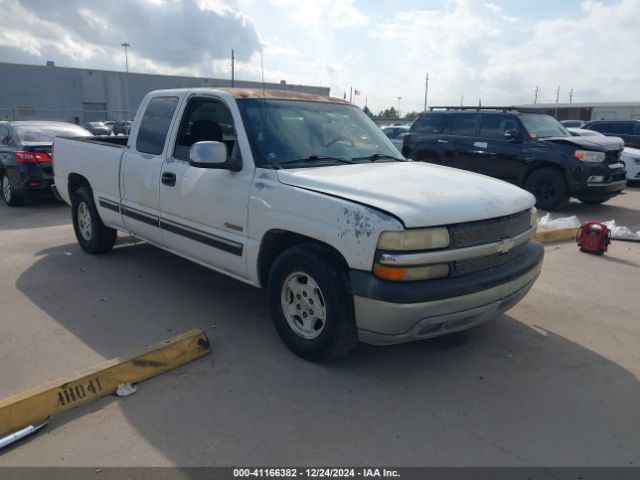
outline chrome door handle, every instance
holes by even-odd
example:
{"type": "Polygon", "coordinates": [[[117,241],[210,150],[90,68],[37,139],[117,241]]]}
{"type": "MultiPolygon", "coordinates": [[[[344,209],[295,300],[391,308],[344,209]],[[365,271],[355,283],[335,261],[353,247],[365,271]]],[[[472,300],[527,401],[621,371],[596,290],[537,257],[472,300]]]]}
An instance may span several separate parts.
{"type": "Polygon", "coordinates": [[[438,139],[437,142],[440,143],[449,143],[448,140],[442,139],[438,139]]]}
{"type": "Polygon", "coordinates": [[[473,146],[477,148],[482,148],[486,149],[488,147],[488,143],[486,142],[474,142],[473,146]]]}

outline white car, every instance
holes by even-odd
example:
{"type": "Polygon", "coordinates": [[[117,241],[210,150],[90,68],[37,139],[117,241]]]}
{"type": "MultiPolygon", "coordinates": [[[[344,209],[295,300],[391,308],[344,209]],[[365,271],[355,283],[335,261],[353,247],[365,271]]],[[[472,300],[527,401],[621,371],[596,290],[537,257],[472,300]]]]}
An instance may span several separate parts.
{"type": "MultiPolygon", "coordinates": [[[[640,149],[628,147],[624,147],[620,159],[624,162],[626,171],[626,179],[632,181],[640,181],[640,149]]],[[[575,136],[582,136],[605,137],[602,133],[591,130],[576,128],[568,128],[568,131],[575,136]]]]}
{"type": "Polygon", "coordinates": [[[403,143],[404,136],[409,133],[411,127],[404,125],[395,125],[391,126],[380,127],[383,132],[391,141],[400,153],[402,151],[403,143]]]}

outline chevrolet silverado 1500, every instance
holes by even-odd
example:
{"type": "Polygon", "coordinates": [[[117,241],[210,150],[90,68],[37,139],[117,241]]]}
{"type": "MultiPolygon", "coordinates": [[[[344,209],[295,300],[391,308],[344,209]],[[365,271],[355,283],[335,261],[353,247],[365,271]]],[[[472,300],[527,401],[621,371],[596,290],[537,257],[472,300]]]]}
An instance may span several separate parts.
{"type": "Polygon", "coordinates": [[[54,147],[55,188],[72,209],[73,226],[80,246],[91,254],[105,253],[114,245],[118,229],[236,279],[267,290],[273,322],[284,343],[302,357],[317,361],[330,360],[351,351],[359,341],[375,344],[390,344],[438,336],[467,329],[498,316],[523,298],[540,273],[544,248],[532,240],[536,223],[534,196],[517,187],[485,176],[404,159],[374,123],[359,108],[341,100],[291,92],[238,89],[181,89],[150,92],[142,102],[128,137],[57,138],[54,147]]]}

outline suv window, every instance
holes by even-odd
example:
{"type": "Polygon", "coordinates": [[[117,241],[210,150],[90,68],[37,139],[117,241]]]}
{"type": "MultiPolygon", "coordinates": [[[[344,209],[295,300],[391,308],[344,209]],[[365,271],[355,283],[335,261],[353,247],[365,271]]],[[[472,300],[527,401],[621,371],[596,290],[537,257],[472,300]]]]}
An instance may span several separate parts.
{"type": "Polygon", "coordinates": [[[455,114],[450,122],[449,133],[455,135],[462,135],[471,136],[475,135],[476,129],[476,121],[479,114],[455,114]]]}
{"type": "Polygon", "coordinates": [[[4,126],[0,126],[0,145],[7,145],[9,144],[11,139],[8,126],[2,125],[4,126]]]}
{"type": "Polygon", "coordinates": [[[149,103],[142,118],[138,133],[136,144],[136,148],[139,152],[157,155],[162,153],[169,127],[173,117],[178,101],[178,97],[155,97],[149,103]]]}
{"type": "Polygon", "coordinates": [[[596,123],[589,128],[591,129],[599,132],[606,133],[613,133],[615,129],[613,124],[611,123],[596,123]]]}
{"type": "Polygon", "coordinates": [[[512,115],[506,115],[498,114],[486,115],[482,115],[482,120],[480,132],[480,137],[486,138],[505,139],[504,135],[507,130],[520,130],[516,121],[512,115]]]}
{"type": "Polygon", "coordinates": [[[199,97],[190,99],[185,111],[178,135],[174,152],[175,158],[187,160],[190,147],[194,144],[201,141],[218,141],[226,144],[228,154],[232,153],[236,140],[236,136],[232,116],[227,106],[222,102],[216,99],[199,97]]]}
{"type": "Polygon", "coordinates": [[[412,126],[410,131],[421,133],[442,133],[447,123],[447,116],[442,114],[427,114],[418,118],[412,126]]]}

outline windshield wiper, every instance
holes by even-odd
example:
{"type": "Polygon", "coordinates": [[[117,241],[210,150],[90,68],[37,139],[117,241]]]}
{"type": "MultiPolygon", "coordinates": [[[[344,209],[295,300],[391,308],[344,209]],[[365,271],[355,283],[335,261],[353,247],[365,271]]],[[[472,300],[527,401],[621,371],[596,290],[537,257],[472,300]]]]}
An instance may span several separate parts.
{"type": "Polygon", "coordinates": [[[271,164],[271,166],[275,168],[279,168],[286,165],[326,165],[335,162],[350,164],[356,163],[345,158],[327,156],[313,155],[307,156],[309,157],[298,159],[288,160],[271,164]]]}
{"type": "Polygon", "coordinates": [[[372,162],[375,162],[382,159],[391,159],[395,161],[406,161],[406,159],[400,158],[391,155],[376,153],[368,156],[356,157],[351,158],[353,161],[362,160],[368,160],[372,162]]]}

